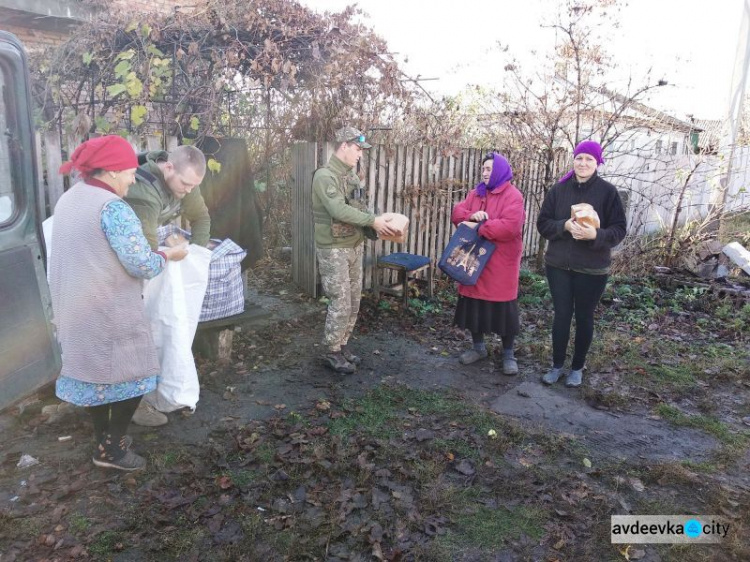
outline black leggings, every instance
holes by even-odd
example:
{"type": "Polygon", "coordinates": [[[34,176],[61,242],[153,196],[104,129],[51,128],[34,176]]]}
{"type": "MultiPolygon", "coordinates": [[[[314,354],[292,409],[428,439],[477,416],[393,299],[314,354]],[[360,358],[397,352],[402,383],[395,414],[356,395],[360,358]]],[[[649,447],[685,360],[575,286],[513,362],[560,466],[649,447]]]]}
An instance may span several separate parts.
{"type": "Polygon", "coordinates": [[[120,440],[125,434],[135,412],[143,396],[138,396],[127,400],[90,407],[86,408],[92,419],[96,440],[99,445],[103,445],[110,459],[116,460],[124,454],[119,448],[120,440]]]}
{"type": "Polygon", "coordinates": [[[609,275],[592,275],[546,266],[546,272],[554,308],[554,318],[552,330],[553,356],[553,366],[559,368],[564,366],[570,334],[571,321],[575,312],[576,322],[574,353],[570,369],[579,370],[583,368],[593,338],[594,328],[594,311],[604,291],[609,275]]]}

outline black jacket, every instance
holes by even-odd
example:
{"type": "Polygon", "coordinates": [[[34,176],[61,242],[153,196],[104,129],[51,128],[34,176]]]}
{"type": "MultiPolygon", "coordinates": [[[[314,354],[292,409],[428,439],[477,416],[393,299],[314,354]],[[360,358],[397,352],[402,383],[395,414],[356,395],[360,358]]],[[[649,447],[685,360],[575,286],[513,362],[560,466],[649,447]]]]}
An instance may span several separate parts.
{"type": "Polygon", "coordinates": [[[611,249],[622,241],[626,233],[626,218],[621,199],[615,186],[595,174],[581,185],[574,176],[564,182],[556,184],[550,189],[545,198],[537,220],[537,228],[540,233],[549,243],[545,258],[546,265],[562,269],[587,272],[597,271],[606,272],[611,263],[611,249]],[[564,228],[565,222],[571,218],[571,206],[580,203],[591,204],[599,216],[601,225],[594,240],[576,240],[564,228]]]}

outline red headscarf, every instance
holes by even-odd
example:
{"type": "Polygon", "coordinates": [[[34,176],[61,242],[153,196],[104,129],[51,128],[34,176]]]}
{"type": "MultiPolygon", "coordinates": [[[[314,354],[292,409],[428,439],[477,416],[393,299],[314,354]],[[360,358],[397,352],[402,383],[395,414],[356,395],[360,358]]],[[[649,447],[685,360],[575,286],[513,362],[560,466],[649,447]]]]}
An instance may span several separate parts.
{"type": "Polygon", "coordinates": [[[70,160],[62,165],[59,171],[63,174],[69,174],[73,168],[79,170],[84,177],[89,177],[93,171],[99,169],[107,171],[119,171],[138,167],[137,155],[128,141],[119,136],[110,135],[96,138],[87,141],[78,146],[73,153],[70,160]]]}

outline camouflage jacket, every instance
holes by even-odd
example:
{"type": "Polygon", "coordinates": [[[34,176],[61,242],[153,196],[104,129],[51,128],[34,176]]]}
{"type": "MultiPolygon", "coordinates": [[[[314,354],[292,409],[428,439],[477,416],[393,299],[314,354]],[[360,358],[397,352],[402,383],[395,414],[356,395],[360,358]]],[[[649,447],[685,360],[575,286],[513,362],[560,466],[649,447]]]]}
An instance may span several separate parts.
{"type": "Polygon", "coordinates": [[[319,169],[313,174],[312,193],[315,238],[316,247],[324,249],[329,248],[353,248],[362,243],[365,238],[365,230],[371,230],[376,215],[366,211],[360,182],[353,170],[334,155],[330,159],[327,165],[319,169]]]}

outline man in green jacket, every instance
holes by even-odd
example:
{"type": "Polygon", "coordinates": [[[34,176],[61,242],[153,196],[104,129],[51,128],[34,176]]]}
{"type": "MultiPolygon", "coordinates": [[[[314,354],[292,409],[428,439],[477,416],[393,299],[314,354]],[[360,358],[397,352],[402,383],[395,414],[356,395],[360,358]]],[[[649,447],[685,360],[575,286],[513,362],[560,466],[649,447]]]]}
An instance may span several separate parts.
{"type": "MultiPolygon", "coordinates": [[[[194,146],[182,145],[170,152],[162,151],[152,151],[146,154],[146,162],[140,165],[136,172],[136,183],[131,185],[125,200],[132,208],[141,221],[144,234],[152,249],[156,250],[158,246],[158,227],[168,223],[179,216],[185,217],[190,224],[192,244],[207,246],[210,234],[210,216],[198,186],[203,180],[206,170],[206,160],[204,154],[194,146]]],[[[153,427],[168,423],[167,416],[142,400],[132,419],[137,425],[153,427]]]]}
{"type": "Polygon", "coordinates": [[[346,345],[355,326],[361,298],[362,276],[362,244],[367,234],[391,235],[395,233],[384,218],[365,210],[360,181],[354,169],[362,154],[363,149],[371,148],[360,131],[351,127],[345,127],[336,132],[337,147],[327,164],[314,173],[312,185],[312,194],[316,251],[321,279],[324,291],[329,300],[324,337],[327,353],[324,357],[324,364],[335,371],[342,373],[353,373],[360,359],[347,350],[346,345]]]}
{"type": "Polygon", "coordinates": [[[146,161],[136,170],[136,182],[130,188],[125,198],[141,221],[144,234],[153,250],[158,248],[157,228],[182,215],[190,224],[191,243],[207,247],[209,240],[211,223],[209,213],[199,188],[206,172],[206,160],[204,154],[194,146],[182,145],[170,152],[162,151],[152,151],[146,154],[146,161]]]}

